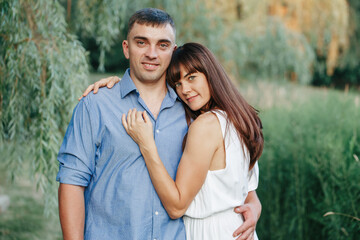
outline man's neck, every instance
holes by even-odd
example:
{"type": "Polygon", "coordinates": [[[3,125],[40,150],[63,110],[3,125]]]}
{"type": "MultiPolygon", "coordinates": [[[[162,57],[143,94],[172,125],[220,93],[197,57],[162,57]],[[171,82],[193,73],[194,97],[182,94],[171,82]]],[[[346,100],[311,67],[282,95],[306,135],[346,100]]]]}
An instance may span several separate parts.
{"type": "Polygon", "coordinates": [[[155,118],[157,118],[158,115],[160,111],[161,104],[167,93],[167,89],[165,80],[160,80],[160,81],[153,83],[145,83],[137,81],[133,81],[136,87],[139,92],[141,97],[155,118]]]}

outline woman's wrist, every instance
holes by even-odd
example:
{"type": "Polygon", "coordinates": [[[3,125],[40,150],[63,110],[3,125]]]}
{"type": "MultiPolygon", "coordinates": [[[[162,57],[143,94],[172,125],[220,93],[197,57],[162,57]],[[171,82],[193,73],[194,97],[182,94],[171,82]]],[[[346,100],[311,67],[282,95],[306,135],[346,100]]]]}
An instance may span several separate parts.
{"type": "Polygon", "coordinates": [[[151,155],[155,154],[157,150],[156,146],[155,141],[150,141],[152,142],[145,143],[140,145],[140,149],[141,153],[145,156],[144,157],[147,155],[151,155]]]}

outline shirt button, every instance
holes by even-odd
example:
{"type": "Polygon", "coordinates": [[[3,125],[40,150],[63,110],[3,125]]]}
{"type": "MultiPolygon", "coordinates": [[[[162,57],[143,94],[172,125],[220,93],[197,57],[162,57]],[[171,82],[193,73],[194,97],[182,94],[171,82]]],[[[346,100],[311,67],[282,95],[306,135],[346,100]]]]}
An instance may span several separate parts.
{"type": "Polygon", "coordinates": [[[157,211],[155,211],[155,215],[158,215],[160,213],[157,211]]]}
{"type": "Polygon", "coordinates": [[[157,133],[161,132],[157,129],[156,132],[157,133]]]}

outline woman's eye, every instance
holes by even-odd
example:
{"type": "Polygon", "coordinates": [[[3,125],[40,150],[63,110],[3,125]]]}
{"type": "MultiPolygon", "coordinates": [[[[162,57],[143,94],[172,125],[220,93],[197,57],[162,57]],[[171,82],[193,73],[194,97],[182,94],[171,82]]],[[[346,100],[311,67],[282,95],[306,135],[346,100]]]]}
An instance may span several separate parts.
{"type": "Polygon", "coordinates": [[[189,79],[190,80],[194,80],[195,78],[195,76],[189,76],[188,80],[189,79]]]}
{"type": "Polygon", "coordinates": [[[180,87],[181,85],[181,83],[180,82],[176,82],[175,85],[175,87],[180,87]]]}

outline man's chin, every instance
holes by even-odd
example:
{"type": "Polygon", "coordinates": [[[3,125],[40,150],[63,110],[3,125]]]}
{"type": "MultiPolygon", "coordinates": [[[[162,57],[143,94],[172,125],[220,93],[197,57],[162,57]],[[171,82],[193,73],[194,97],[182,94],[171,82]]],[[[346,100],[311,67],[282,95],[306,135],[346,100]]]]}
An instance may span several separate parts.
{"type": "Polygon", "coordinates": [[[144,82],[157,82],[163,80],[165,80],[165,74],[159,75],[161,74],[155,73],[146,73],[148,74],[144,74],[141,78],[143,83],[144,82]]]}

